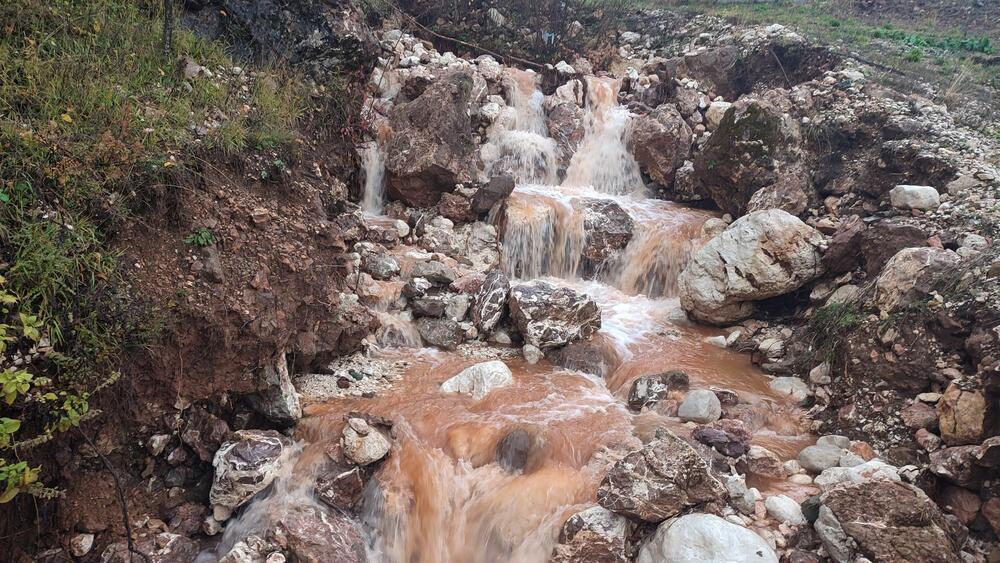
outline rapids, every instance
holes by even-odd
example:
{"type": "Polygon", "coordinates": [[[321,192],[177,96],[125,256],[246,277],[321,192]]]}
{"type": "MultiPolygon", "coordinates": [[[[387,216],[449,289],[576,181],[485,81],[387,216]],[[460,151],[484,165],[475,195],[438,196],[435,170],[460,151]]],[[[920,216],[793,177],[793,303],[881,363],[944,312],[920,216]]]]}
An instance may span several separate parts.
{"type": "MultiPolygon", "coordinates": [[[[308,404],[296,435],[303,447],[296,462],[269,495],[254,502],[239,520],[230,522],[221,541],[223,546],[262,526],[289,504],[316,502],[310,493],[325,447],[339,438],[345,412],[364,411],[394,420],[397,436],[390,456],[365,493],[362,523],[370,540],[370,560],[398,563],[546,562],[563,523],[570,514],[594,504],[597,486],[611,463],[646,440],[659,425],[687,434],[691,428],[655,410],[633,413],[624,404],[631,382],[640,376],[681,368],[690,375],[692,388],[724,388],[736,391],[751,405],[761,424],[753,440],[788,460],[809,443],[798,410],[768,388],[768,378],[751,365],[748,357],[704,342],[719,331],[688,323],[675,296],[675,281],[691,251],[700,245],[701,224],[714,214],[646,197],[638,167],[627,149],[630,115],[616,103],[618,83],[609,79],[592,79],[588,85],[586,135],[559,184],[554,143],[546,135],[540,95],[531,72],[508,71],[514,120],[496,126],[482,152],[488,170],[504,170],[517,176],[517,186],[509,200],[503,238],[502,265],[514,279],[544,278],[589,294],[602,308],[602,328],[596,336],[610,361],[604,379],[558,367],[545,360],[531,366],[513,349],[484,345],[454,352],[414,347],[419,340],[406,318],[390,318],[385,358],[408,360],[410,368],[400,381],[374,398],[341,398],[308,404]],[[580,202],[588,198],[613,199],[634,221],[634,236],[614,266],[598,272],[595,279],[582,279],[580,253],[585,240],[580,202]],[[465,395],[441,393],[439,384],[465,367],[495,356],[503,358],[514,373],[514,385],[494,390],[478,403],[465,395]],[[507,473],[494,461],[498,440],[515,428],[532,435],[531,453],[523,473],[507,473]]],[[[382,179],[375,145],[364,151],[368,179],[363,207],[374,214],[382,208],[382,179]]]]}

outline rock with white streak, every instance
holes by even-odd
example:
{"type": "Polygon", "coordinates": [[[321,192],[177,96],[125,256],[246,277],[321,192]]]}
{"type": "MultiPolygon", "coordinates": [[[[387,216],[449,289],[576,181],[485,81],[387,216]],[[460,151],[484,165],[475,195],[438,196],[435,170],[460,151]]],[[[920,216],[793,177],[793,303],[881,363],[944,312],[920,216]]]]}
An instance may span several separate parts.
{"type": "Polygon", "coordinates": [[[496,360],[476,364],[465,369],[441,384],[441,391],[467,394],[477,401],[486,396],[491,390],[510,385],[513,381],[513,376],[511,371],[504,362],[496,360]]]}
{"type": "Polygon", "coordinates": [[[772,209],[750,213],[737,220],[693,255],[687,266],[678,278],[678,290],[682,307],[697,320],[715,324],[725,324],[744,319],[751,315],[754,301],[782,295],[800,288],[823,273],[821,250],[825,244],[823,235],[794,216],[782,210],[772,209]]]}
{"type": "Polygon", "coordinates": [[[224,443],[216,452],[213,462],[215,471],[209,499],[216,520],[225,521],[234,509],[244,504],[270,484],[278,474],[284,462],[284,454],[292,444],[287,438],[274,431],[242,430],[234,433],[236,440],[224,443]]]}

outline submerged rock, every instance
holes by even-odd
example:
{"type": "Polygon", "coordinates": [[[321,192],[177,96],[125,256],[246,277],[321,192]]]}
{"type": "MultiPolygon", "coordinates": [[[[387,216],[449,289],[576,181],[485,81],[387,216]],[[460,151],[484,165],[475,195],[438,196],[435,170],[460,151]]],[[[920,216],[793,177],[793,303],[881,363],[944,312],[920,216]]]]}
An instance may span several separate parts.
{"type": "Polygon", "coordinates": [[[543,350],[559,347],[573,341],[588,338],[601,327],[601,312],[596,303],[590,297],[565,287],[558,287],[547,282],[537,280],[515,286],[511,289],[508,302],[513,321],[521,333],[525,341],[543,350]]]}
{"type": "Polygon", "coordinates": [[[441,391],[471,395],[474,400],[479,400],[486,396],[491,390],[509,385],[514,382],[512,373],[505,363],[499,360],[493,360],[476,364],[466,368],[441,384],[441,391]]]}
{"type": "Polygon", "coordinates": [[[243,430],[235,432],[236,440],[227,442],[216,452],[213,463],[215,471],[209,498],[216,520],[222,521],[228,518],[233,510],[249,501],[254,495],[267,487],[274,480],[281,468],[284,459],[283,455],[292,442],[275,431],[243,430]]]}
{"type": "Polygon", "coordinates": [[[497,447],[496,456],[498,464],[507,471],[514,472],[522,471],[526,466],[533,442],[532,436],[526,431],[522,429],[515,429],[510,432],[499,441],[497,447]]]}
{"type": "Polygon", "coordinates": [[[597,496],[599,505],[615,512],[650,522],[659,522],[676,515],[686,508],[721,500],[725,494],[724,486],[712,476],[706,463],[691,446],[669,431],[661,428],[657,430],[656,438],[641,449],[627,455],[613,466],[598,488],[597,496]]]}
{"type": "Polygon", "coordinates": [[[678,279],[678,290],[682,307],[698,320],[715,324],[731,323],[748,317],[753,312],[753,301],[775,297],[795,290],[823,274],[821,249],[824,243],[822,234],[787,212],[774,209],[755,212],[740,218],[695,253],[678,279]]]}
{"type": "Polygon", "coordinates": [[[639,563],[686,562],[767,563],[778,563],[778,557],[765,540],[750,530],[732,523],[720,517],[708,514],[690,514],[662,523],[653,535],[643,546],[635,562],[639,563]]]}
{"type": "Polygon", "coordinates": [[[559,537],[559,542],[554,549],[548,563],[625,563],[628,559],[626,553],[626,545],[630,524],[627,518],[610,511],[600,506],[595,506],[572,515],[563,525],[559,537]]]}

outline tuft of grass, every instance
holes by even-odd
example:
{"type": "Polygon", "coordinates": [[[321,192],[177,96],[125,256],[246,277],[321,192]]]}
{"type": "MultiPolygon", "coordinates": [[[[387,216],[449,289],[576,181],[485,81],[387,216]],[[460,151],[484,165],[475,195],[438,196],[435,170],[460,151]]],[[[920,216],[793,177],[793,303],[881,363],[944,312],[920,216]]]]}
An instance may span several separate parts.
{"type": "MultiPolygon", "coordinates": [[[[0,276],[4,298],[0,319],[8,346],[0,351],[0,373],[17,373],[27,384],[0,407],[1,424],[6,446],[0,445],[0,498],[23,491],[40,476],[33,466],[22,465],[30,444],[39,444],[94,414],[88,403],[92,394],[117,381],[122,352],[144,325],[128,301],[127,283],[114,248],[115,236],[155,194],[155,187],[190,159],[203,158],[210,150],[231,153],[290,144],[306,97],[300,81],[275,69],[237,70],[222,44],[202,40],[186,29],[175,28],[173,55],[164,57],[161,44],[162,23],[159,0],[12,0],[0,3],[0,276]],[[14,354],[38,359],[14,363],[14,354]]],[[[215,240],[213,233],[194,233],[193,245],[215,240]]]]}
{"type": "Polygon", "coordinates": [[[853,302],[830,304],[816,310],[810,321],[810,331],[812,335],[812,347],[817,354],[825,359],[830,359],[837,347],[849,331],[860,325],[864,317],[859,305],[853,302]]]}
{"type": "Polygon", "coordinates": [[[906,61],[914,63],[920,62],[924,57],[924,53],[922,49],[918,47],[913,47],[905,53],[904,58],[906,61]]]}

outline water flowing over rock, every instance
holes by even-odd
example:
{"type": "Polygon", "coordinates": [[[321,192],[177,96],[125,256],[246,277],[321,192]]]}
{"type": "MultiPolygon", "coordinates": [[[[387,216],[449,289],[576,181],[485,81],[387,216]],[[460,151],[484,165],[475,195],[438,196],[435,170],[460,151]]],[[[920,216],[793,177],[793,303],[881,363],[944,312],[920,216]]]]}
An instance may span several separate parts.
{"type": "Polygon", "coordinates": [[[662,523],[651,538],[644,544],[638,555],[637,563],[642,563],[714,561],[732,563],[778,563],[778,557],[765,540],[750,530],[737,525],[717,516],[706,514],[689,514],[662,523]]]}
{"type": "Polygon", "coordinates": [[[716,324],[730,323],[748,317],[753,309],[753,301],[781,295],[799,288],[823,274],[821,249],[824,244],[823,235],[797,218],[781,210],[754,212],[737,220],[693,255],[690,262],[678,279],[678,288],[682,307],[698,320],[716,324]]]}
{"type": "Polygon", "coordinates": [[[633,236],[633,221],[626,211],[617,203],[611,200],[586,199],[580,203],[584,214],[583,224],[585,239],[582,255],[592,264],[594,269],[598,269],[612,261],[626,248],[633,236]]]}
{"type": "Polygon", "coordinates": [[[920,489],[908,484],[891,481],[870,481],[862,483],[842,485],[827,492],[821,498],[822,505],[815,528],[831,557],[839,563],[852,561],[860,555],[873,561],[942,562],[957,562],[961,560],[955,543],[949,532],[950,528],[940,510],[920,489]]]}
{"type": "Polygon", "coordinates": [[[442,391],[452,393],[461,393],[469,395],[477,401],[481,399],[493,389],[510,385],[513,381],[513,376],[511,371],[504,362],[497,360],[484,362],[466,368],[441,384],[442,391]]]}
{"type": "Polygon", "coordinates": [[[650,113],[637,119],[634,123],[630,141],[633,155],[641,168],[656,182],[669,190],[673,187],[676,172],[690,155],[692,132],[674,105],[663,104],[650,113]]]}
{"type": "Polygon", "coordinates": [[[437,204],[442,192],[451,191],[457,183],[476,180],[475,161],[475,144],[472,139],[472,129],[469,108],[472,101],[473,77],[469,70],[454,70],[443,74],[414,100],[395,107],[390,118],[390,126],[393,132],[385,147],[385,167],[388,174],[387,185],[390,196],[414,207],[427,207],[437,204]]]}
{"type": "Polygon", "coordinates": [[[630,526],[628,519],[599,506],[594,506],[573,515],[564,523],[559,536],[559,542],[555,547],[549,563],[624,563],[629,560],[626,555],[626,542],[630,526]]]}
{"type": "Polygon", "coordinates": [[[284,459],[283,455],[291,445],[288,439],[274,431],[243,430],[235,432],[235,441],[226,442],[216,453],[213,463],[215,472],[209,498],[216,520],[226,520],[233,510],[244,504],[257,493],[265,489],[274,480],[281,468],[284,459]]]}
{"type": "Polygon", "coordinates": [[[576,340],[589,338],[601,325],[601,313],[597,305],[591,298],[565,287],[558,287],[543,281],[533,281],[513,286],[510,292],[508,301],[512,319],[526,341],[543,350],[559,347],[576,340]]]}
{"type": "Polygon", "coordinates": [[[725,490],[722,484],[712,476],[706,463],[691,446],[669,431],[661,428],[657,430],[656,438],[641,449],[629,454],[614,465],[600,485],[597,495],[599,504],[612,511],[649,522],[659,522],[676,515],[686,508],[718,501],[724,497],[725,490]]]}
{"type": "Polygon", "coordinates": [[[494,330],[502,318],[506,310],[508,294],[510,289],[510,282],[506,275],[499,268],[488,272],[485,280],[475,294],[472,307],[472,320],[478,330],[483,334],[488,334],[494,330]]]}

